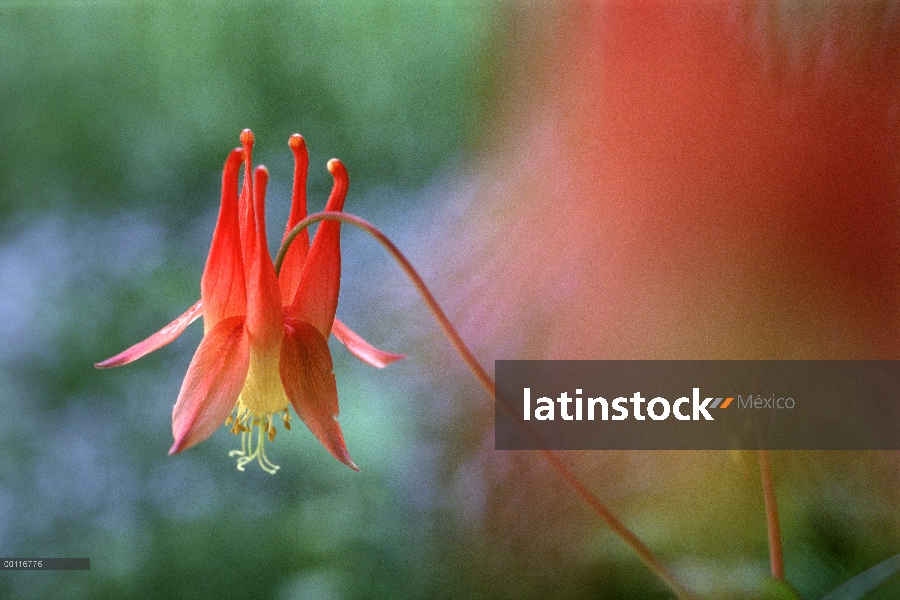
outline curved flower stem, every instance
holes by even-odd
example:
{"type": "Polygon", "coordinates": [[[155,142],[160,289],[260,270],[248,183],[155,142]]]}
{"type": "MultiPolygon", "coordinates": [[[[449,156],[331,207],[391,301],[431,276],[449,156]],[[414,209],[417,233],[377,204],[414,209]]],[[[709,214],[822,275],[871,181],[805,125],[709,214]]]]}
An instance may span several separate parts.
{"type": "MultiPolygon", "coordinates": [[[[361,218],[342,212],[321,212],[309,216],[297,224],[285,238],[275,262],[275,271],[279,272],[288,248],[300,231],[314,223],[327,219],[340,221],[354,226],[370,234],[395,258],[414,285],[454,347],[475,376],[486,390],[513,417],[515,413],[513,407],[507,399],[496,393],[495,383],[490,375],[485,371],[464,342],[416,270],[389,238],[373,225],[361,218]]],[[[527,433],[536,443],[545,459],[575,492],[619,538],[635,552],[641,560],[663,580],[679,598],[686,599],[694,598],[652,551],[610,511],[608,507],[594,494],[586,486],[547,445],[535,430],[523,422],[527,433]]]]}

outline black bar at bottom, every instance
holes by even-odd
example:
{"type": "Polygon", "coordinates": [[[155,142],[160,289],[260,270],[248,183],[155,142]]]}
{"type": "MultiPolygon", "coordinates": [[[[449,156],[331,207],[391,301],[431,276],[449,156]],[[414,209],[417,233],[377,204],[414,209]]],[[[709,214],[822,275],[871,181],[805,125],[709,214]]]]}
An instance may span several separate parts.
{"type": "Polygon", "coordinates": [[[0,558],[0,570],[90,570],[90,558],[0,558]]]}

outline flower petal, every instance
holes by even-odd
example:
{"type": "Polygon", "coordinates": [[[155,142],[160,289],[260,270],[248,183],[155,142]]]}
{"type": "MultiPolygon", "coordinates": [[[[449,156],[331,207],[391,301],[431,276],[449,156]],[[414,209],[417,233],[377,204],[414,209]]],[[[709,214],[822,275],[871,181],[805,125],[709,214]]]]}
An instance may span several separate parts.
{"type": "Polygon", "coordinates": [[[241,136],[245,152],[245,175],[242,202],[241,237],[243,248],[244,266],[246,270],[247,292],[246,324],[252,342],[256,347],[276,350],[283,334],[283,311],[278,281],[268,246],[265,227],[265,191],[268,179],[268,172],[262,165],[256,169],[251,179],[251,155],[253,140],[252,133],[246,129],[241,136]]]}
{"type": "Polygon", "coordinates": [[[392,363],[401,359],[406,358],[406,355],[387,352],[374,347],[336,318],[333,324],[332,334],[342,343],[343,343],[352,354],[364,362],[372,366],[379,368],[383,368],[392,363]]]}
{"type": "Polygon", "coordinates": [[[203,338],[190,364],[173,411],[173,434],[175,441],[168,454],[175,454],[208,438],[225,420],[234,408],[245,382],[249,366],[249,340],[243,317],[232,317],[217,322],[203,338]]]}
{"type": "Polygon", "coordinates": [[[189,325],[203,314],[202,301],[198,301],[184,313],[169,324],[156,333],[115,356],[95,364],[96,368],[109,368],[124,365],[134,361],[157,349],[168,344],[178,337],[189,325]]]}
{"type": "Polygon", "coordinates": [[[331,356],[326,339],[316,328],[306,322],[287,319],[285,323],[285,331],[281,352],[280,369],[282,384],[291,405],[310,430],[333,456],[354,470],[359,470],[349,456],[339,424],[336,419],[339,410],[336,384],[331,356]]]}
{"type": "MultiPolygon", "coordinates": [[[[302,273],[298,290],[294,301],[288,310],[288,315],[293,318],[305,320],[312,325],[327,339],[332,327],[337,306],[340,282],[340,222],[332,220],[325,220],[320,223],[302,273]]],[[[325,211],[342,211],[349,184],[347,172],[343,164],[338,159],[332,159],[327,165],[334,179],[334,184],[331,195],[326,206],[325,211]]]]}
{"type": "Polygon", "coordinates": [[[226,162],[223,174],[223,187],[220,211],[205,269],[201,281],[201,297],[204,307],[204,328],[207,332],[220,320],[244,314],[246,310],[247,295],[240,238],[238,202],[238,180],[241,164],[244,158],[244,150],[239,148],[232,151],[226,162]]]}
{"type": "MultiPolygon", "coordinates": [[[[307,216],[306,197],[306,184],[309,159],[305,142],[300,134],[293,134],[290,139],[289,144],[293,152],[295,164],[293,190],[291,210],[282,243],[292,229],[307,216]]],[[[290,306],[296,294],[302,272],[309,250],[309,228],[301,230],[293,241],[283,261],[279,277],[283,306],[290,306]]]]}

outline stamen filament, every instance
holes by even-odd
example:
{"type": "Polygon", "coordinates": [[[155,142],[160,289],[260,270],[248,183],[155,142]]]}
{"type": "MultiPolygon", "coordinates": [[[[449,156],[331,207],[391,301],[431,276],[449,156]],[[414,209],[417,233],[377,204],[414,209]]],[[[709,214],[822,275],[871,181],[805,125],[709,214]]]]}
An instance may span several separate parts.
{"type": "Polygon", "coordinates": [[[271,474],[275,474],[280,467],[272,462],[265,453],[265,439],[274,440],[276,429],[272,423],[272,415],[255,415],[239,402],[235,408],[234,417],[234,424],[231,430],[234,434],[241,432],[241,449],[229,451],[228,456],[237,458],[237,470],[244,471],[246,465],[256,460],[262,469],[271,474]],[[254,428],[257,432],[254,444],[254,428]]]}

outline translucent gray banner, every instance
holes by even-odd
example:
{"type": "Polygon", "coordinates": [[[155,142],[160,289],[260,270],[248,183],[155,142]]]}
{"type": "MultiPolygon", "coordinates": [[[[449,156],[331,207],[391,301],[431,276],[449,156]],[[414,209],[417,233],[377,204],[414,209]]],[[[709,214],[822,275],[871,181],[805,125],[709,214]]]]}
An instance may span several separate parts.
{"type": "Polygon", "coordinates": [[[900,450],[900,361],[495,361],[497,387],[495,448],[500,449],[627,449],[640,450],[663,449],[882,450],[900,450]]]}
{"type": "Polygon", "coordinates": [[[90,558],[0,558],[0,570],[90,570],[90,558]]]}

